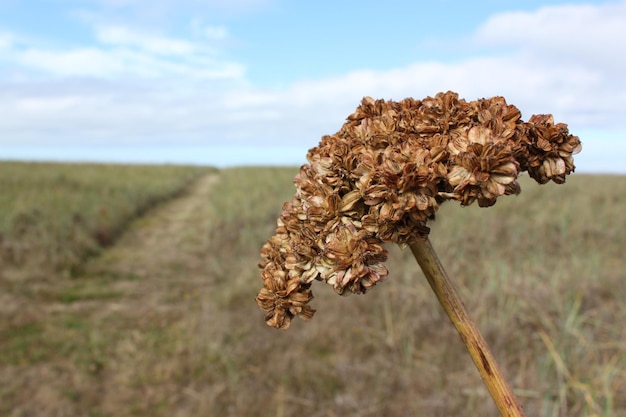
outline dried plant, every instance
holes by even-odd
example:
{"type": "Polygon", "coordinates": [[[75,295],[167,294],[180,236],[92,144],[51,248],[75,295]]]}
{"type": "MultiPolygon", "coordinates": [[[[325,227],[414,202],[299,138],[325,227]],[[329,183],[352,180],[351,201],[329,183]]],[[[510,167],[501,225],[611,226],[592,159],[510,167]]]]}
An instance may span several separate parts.
{"type": "MultiPolygon", "coordinates": [[[[266,324],[286,330],[295,316],[310,320],[315,311],[308,304],[313,297],[310,287],[314,280],[325,281],[339,294],[364,293],[389,275],[384,263],[388,255],[382,243],[391,242],[410,247],[444,308],[461,334],[484,379],[496,374],[496,379],[501,378],[484,342],[471,322],[428,241],[428,223],[444,201],[455,200],[466,206],[476,202],[482,207],[492,206],[500,196],[520,193],[517,175],[525,171],[540,184],[549,182],[564,183],[566,176],[574,171],[573,155],[582,150],[579,138],[570,134],[566,124],[555,124],[551,115],[533,115],[528,122],[522,122],[520,111],[500,97],[467,102],[452,91],[420,100],[408,98],[399,102],[379,100],[366,97],[337,133],[323,137],[319,145],[307,153],[308,164],[303,165],[294,180],[296,191],[292,201],[284,204],[275,233],[262,248],[260,266],[264,285],[257,297],[257,303],[265,313],[266,324]],[[476,339],[472,348],[464,333],[476,339]]],[[[504,404],[513,402],[508,391],[500,400],[504,404]]]]}

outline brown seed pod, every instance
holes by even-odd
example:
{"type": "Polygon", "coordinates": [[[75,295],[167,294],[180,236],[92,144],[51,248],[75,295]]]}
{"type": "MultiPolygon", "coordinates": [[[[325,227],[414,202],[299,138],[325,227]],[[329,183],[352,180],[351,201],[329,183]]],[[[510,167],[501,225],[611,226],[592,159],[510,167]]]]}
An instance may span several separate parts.
{"type": "Polygon", "coordinates": [[[574,171],[573,156],[581,150],[580,140],[569,133],[566,124],[555,124],[551,115],[536,115],[523,123],[520,111],[500,97],[467,102],[452,91],[419,100],[410,98],[397,102],[366,98],[336,134],[323,137],[318,146],[309,150],[307,160],[294,180],[296,191],[292,201],[284,205],[275,234],[262,248],[260,264],[264,286],[257,297],[257,303],[265,312],[267,325],[287,329],[293,317],[311,318],[314,312],[307,304],[313,297],[309,287],[313,280],[326,281],[340,294],[363,293],[389,275],[383,263],[388,257],[381,243],[390,242],[405,246],[428,237],[427,223],[445,200],[455,200],[467,206],[476,201],[482,207],[494,205],[500,196],[520,193],[517,176],[525,170],[539,183],[553,182],[564,183],[566,175],[574,171]]]}

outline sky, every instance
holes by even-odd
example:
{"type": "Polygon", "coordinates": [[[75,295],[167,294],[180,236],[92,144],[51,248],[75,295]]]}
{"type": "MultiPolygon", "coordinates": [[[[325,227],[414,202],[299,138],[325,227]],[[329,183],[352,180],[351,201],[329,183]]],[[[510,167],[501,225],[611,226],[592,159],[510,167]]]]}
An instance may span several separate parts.
{"type": "Polygon", "coordinates": [[[387,0],[383,1],[191,0],[0,0],[0,159],[203,164],[220,166],[247,165],[298,165],[305,162],[305,153],[325,135],[335,133],[364,96],[397,100],[409,97],[419,99],[452,89],[468,100],[502,95],[521,110],[524,121],[534,114],[553,113],[556,122],[564,122],[583,143],[583,151],[575,157],[577,172],[626,173],[626,1],[538,1],[486,0],[479,2],[432,0],[428,2],[387,0]]]}

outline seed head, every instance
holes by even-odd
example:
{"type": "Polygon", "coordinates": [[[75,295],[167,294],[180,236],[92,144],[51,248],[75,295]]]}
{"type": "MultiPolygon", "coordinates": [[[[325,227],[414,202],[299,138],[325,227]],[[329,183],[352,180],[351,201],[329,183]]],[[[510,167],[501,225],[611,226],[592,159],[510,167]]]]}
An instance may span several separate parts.
{"type": "Polygon", "coordinates": [[[481,207],[493,206],[500,196],[520,193],[517,176],[525,170],[541,185],[551,180],[560,184],[575,169],[572,155],[582,150],[579,138],[569,134],[566,124],[555,124],[551,115],[533,115],[528,122],[522,122],[520,111],[500,97],[467,102],[452,91],[420,100],[410,98],[397,102],[365,98],[336,134],[323,137],[318,146],[309,150],[307,160],[294,179],[296,190],[292,201],[284,204],[275,233],[262,248],[260,268],[264,285],[257,297],[257,303],[266,313],[265,319],[268,325],[287,329],[293,317],[311,318],[315,312],[308,304],[313,297],[309,286],[315,280],[327,282],[338,294],[364,293],[377,283],[386,279],[388,272],[383,263],[388,257],[382,243],[390,242],[405,246],[428,236],[427,221],[433,218],[441,203],[452,199],[469,206],[476,200],[481,207]]]}

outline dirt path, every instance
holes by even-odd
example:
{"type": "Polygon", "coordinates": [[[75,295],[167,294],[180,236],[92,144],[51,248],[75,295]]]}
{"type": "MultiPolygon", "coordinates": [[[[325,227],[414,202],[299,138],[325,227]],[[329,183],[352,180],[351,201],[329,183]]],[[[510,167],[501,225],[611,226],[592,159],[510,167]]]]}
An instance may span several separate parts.
{"type": "Polygon", "coordinates": [[[0,415],[7,411],[9,416],[36,415],[58,416],[97,415],[127,415],[131,409],[148,416],[163,400],[162,395],[179,395],[180,387],[160,387],[157,399],[150,391],[137,396],[138,388],[154,386],[155,380],[176,381],[179,375],[171,375],[181,368],[178,349],[182,349],[181,324],[196,294],[209,284],[207,254],[208,232],[211,216],[208,203],[212,187],[219,177],[216,173],[199,178],[182,196],[157,208],[132,224],[116,244],[86,264],[79,276],[59,280],[50,288],[49,302],[41,303],[33,328],[37,341],[25,339],[27,343],[24,363],[0,371],[0,404],[14,404],[10,409],[0,408],[0,415]]]}
{"type": "Polygon", "coordinates": [[[114,246],[88,265],[85,271],[88,275],[111,275],[121,279],[113,287],[123,291],[127,297],[142,297],[142,305],[158,308],[163,305],[162,301],[172,295],[168,293],[171,281],[183,279],[190,285],[206,280],[206,272],[203,268],[205,264],[207,237],[211,214],[207,208],[211,190],[218,177],[213,174],[201,178],[181,197],[155,210],[145,217],[136,221],[114,246]]]}

